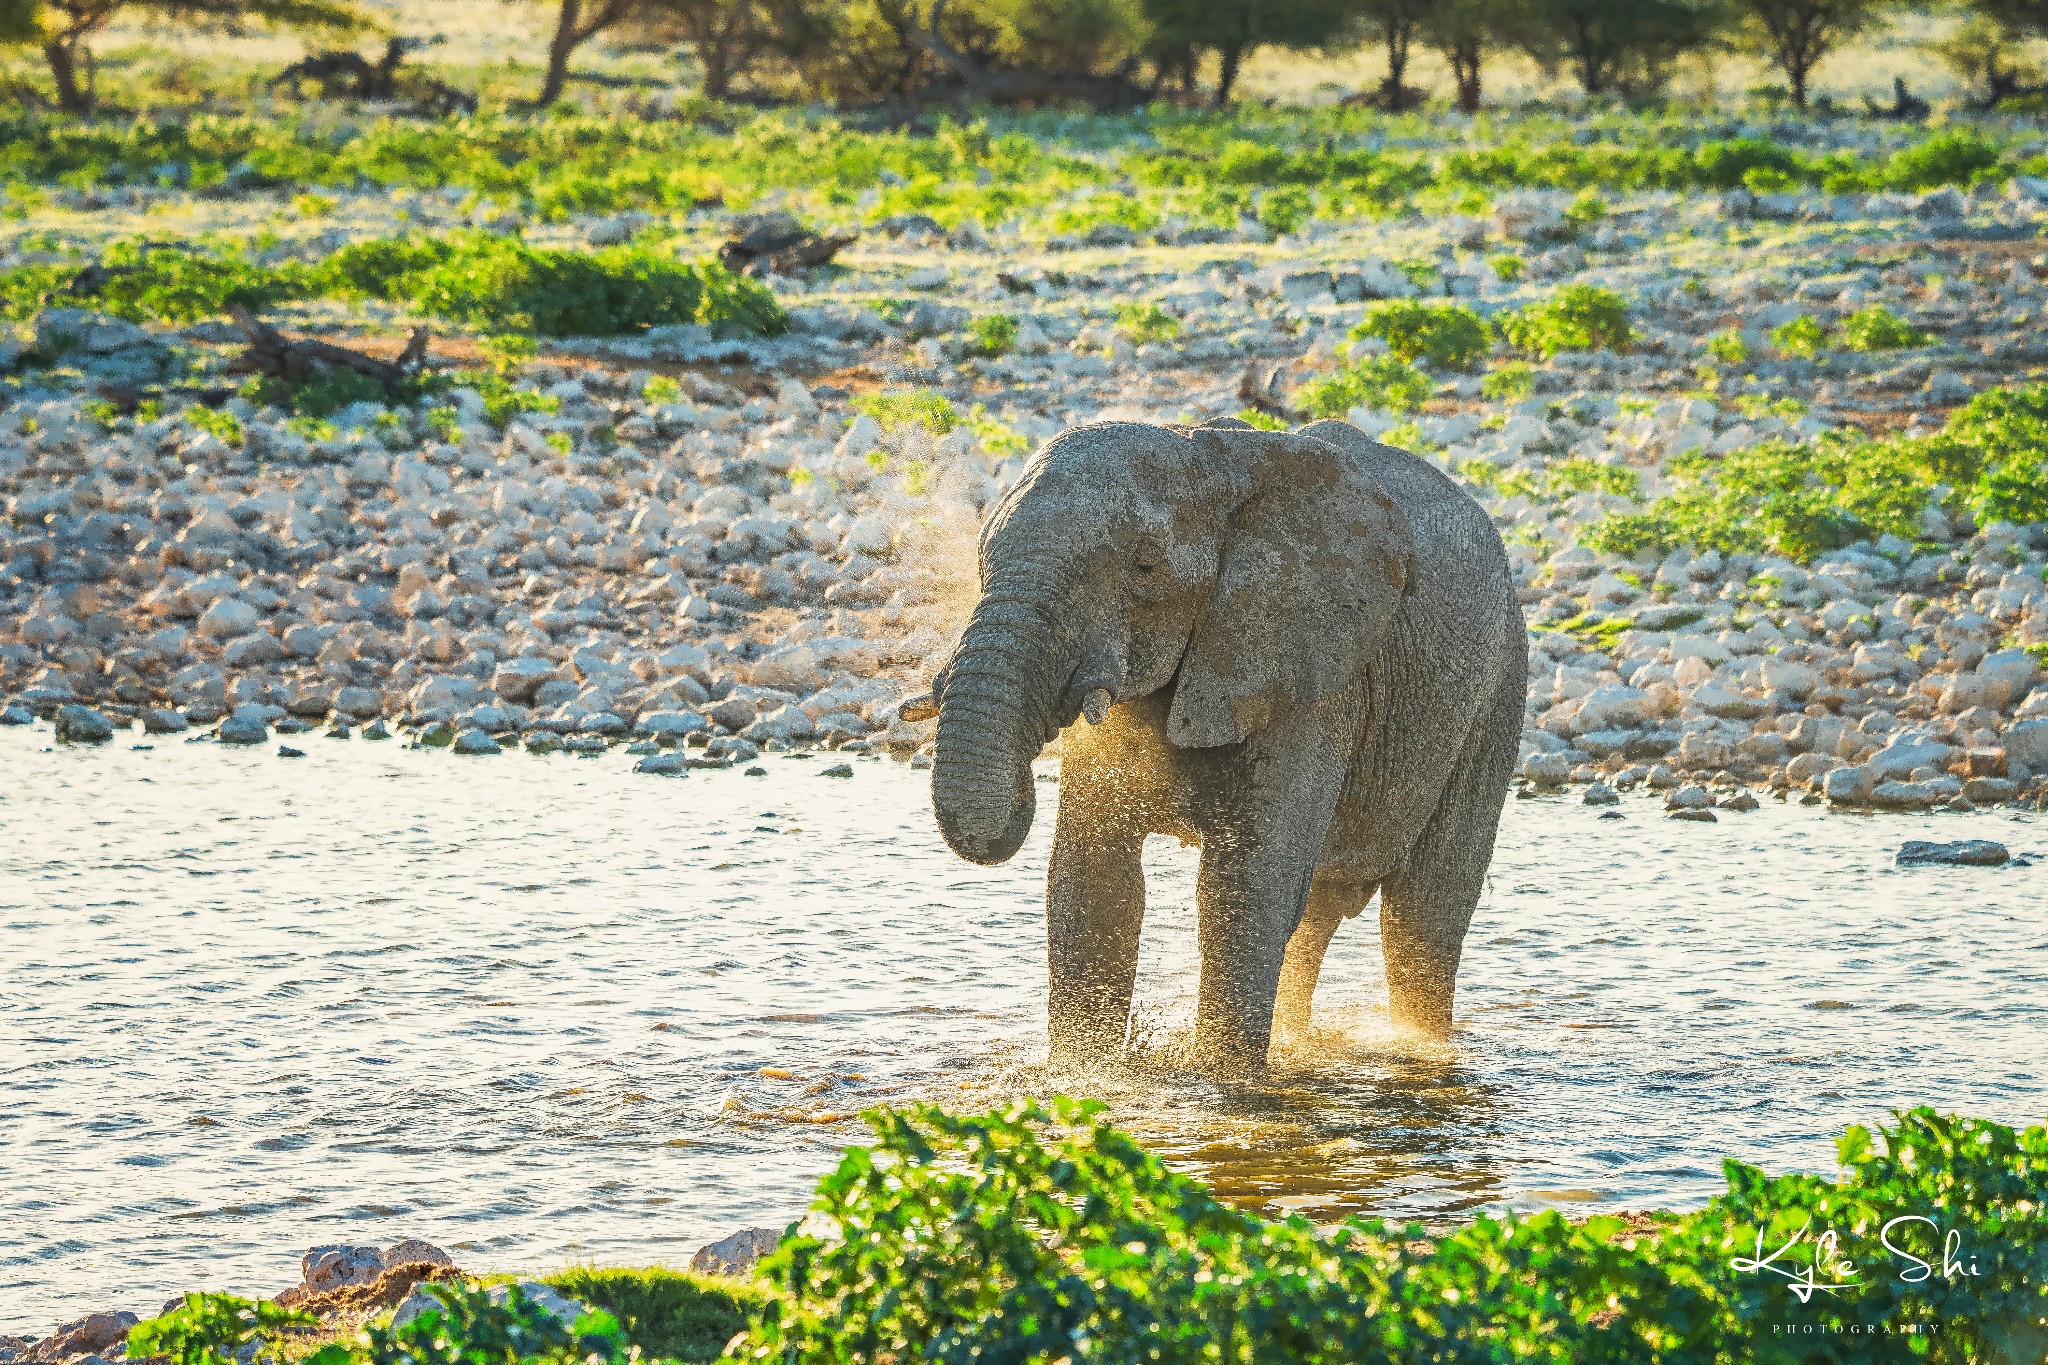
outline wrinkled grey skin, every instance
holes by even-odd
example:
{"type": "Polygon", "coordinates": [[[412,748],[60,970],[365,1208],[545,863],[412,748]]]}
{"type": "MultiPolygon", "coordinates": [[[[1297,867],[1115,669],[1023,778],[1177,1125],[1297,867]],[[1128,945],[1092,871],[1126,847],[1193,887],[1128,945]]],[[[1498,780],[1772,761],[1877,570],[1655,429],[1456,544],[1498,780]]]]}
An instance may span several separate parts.
{"type": "Polygon", "coordinates": [[[1436,468],[1335,421],[1277,434],[1227,420],[1192,429],[1109,423],[1070,430],[1048,444],[986,522],[980,542],[980,602],[931,690],[938,716],[933,775],[934,812],[950,847],[971,862],[1002,863],[1021,845],[1035,813],[1031,760],[1064,729],[1057,828],[1048,883],[1049,1028],[1055,1060],[1072,1064],[1119,1053],[1127,1033],[1145,894],[1139,850],[1150,832],[1200,843],[1198,1057],[1220,1072],[1261,1067],[1274,1030],[1304,1027],[1323,956],[1336,927],[1378,892],[1393,1021],[1434,1036],[1448,1034],[1461,944],[1480,892],[1519,739],[1526,684],[1526,639],[1501,543],[1489,517],[1436,468]]]}

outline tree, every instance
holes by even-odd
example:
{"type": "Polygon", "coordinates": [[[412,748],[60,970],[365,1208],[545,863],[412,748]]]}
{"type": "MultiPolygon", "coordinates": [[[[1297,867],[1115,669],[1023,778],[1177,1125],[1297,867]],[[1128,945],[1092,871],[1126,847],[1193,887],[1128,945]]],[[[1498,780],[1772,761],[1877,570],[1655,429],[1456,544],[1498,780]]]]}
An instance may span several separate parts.
{"type": "Polygon", "coordinates": [[[679,42],[691,48],[702,70],[703,94],[714,99],[725,99],[735,78],[748,70],[770,42],[771,18],[758,0],[654,0],[623,22],[624,35],[640,41],[667,44],[679,42]]]}
{"type": "Polygon", "coordinates": [[[1721,34],[1726,17],[1713,0],[1535,0],[1524,8],[1526,28],[1522,44],[1546,70],[1565,63],[1589,97],[1615,93],[1634,99],[1653,94],[1666,82],[1673,59],[1706,46],[1721,34]]]}
{"type": "Polygon", "coordinates": [[[1219,78],[1214,101],[1219,107],[1229,102],[1244,60],[1260,47],[1320,48],[1343,40],[1358,11],[1344,0],[1143,0],[1143,12],[1152,29],[1150,48],[1156,62],[1182,60],[1180,54],[1212,50],[1219,55],[1219,78]]]}
{"type": "Polygon", "coordinates": [[[60,109],[73,114],[90,114],[96,102],[96,73],[90,41],[124,11],[140,11],[162,19],[232,32],[250,24],[350,30],[364,23],[362,15],[345,0],[0,0],[0,41],[39,44],[52,76],[60,109]]]}
{"type": "Polygon", "coordinates": [[[1819,61],[1844,41],[1878,24],[1890,0],[1735,0],[1743,24],[1763,51],[1785,73],[1795,107],[1807,108],[1809,77],[1819,61]]]}
{"type": "Polygon", "coordinates": [[[1457,107],[1464,113],[1476,113],[1480,107],[1482,94],[1482,67],[1487,52],[1501,45],[1527,45],[1528,35],[1523,7],[1515,0],[1440,0],[1425,7],[1418,23],[1420,39],[1443,55],[1453,71],[1457,107]]]}
{"type": "Polygon", "coordinates": [[[1381,84],[1378,100],[1380,107],[1390,112],[1401,112],[1420,100],[1417,93],[1406,85],[1405,78],[1411,48],[1419,27],[1437,6],[1432,0],[1364,0],[1359,17],[1370,34],[1384,46],[1388,71],[1381,84]]]}
{"type": "Polygon", "coordinates": [[[543,87],[532,103],[537,107],[549,106],[560,98],[568,78],[568,63],[575,50],[601,33],[619,25],[644,8],[634,0],[559,0],[556,22],[550,41],[543,87]]]}
{"type": "Polygon", "coordinates": [[[1983,83],[1982,107],[1994,107],[2004,99],[2041,93],[2039,69],[2023,55],[2026,43],[2048,35],[2048,0],[1969,0],[1970,18],[1934,48],[1966,82],[1983,83]]]}

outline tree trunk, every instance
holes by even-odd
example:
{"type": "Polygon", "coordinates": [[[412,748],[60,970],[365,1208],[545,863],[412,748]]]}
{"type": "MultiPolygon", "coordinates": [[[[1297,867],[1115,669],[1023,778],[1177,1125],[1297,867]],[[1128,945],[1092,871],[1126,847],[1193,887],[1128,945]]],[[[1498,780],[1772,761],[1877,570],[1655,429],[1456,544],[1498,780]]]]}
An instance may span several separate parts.
{"type": "Polygon", "coordinates": [[[534,103],[540,107],[552,105],[561,95],[566,84],[568,61],[580,38],[578,28],[581,12],[581,0],[561,0],[557,25],[550,43],[547,69],[543,87],[534,103]]]}
{"type": "Polygon", "coordinates": [[[1243,45],[1232,43],[1219,48],[1220,61],[1219,78],[1214,104],[1219,108],[1228,105],[1239,72],[1244,52],[1243,45]]]}
{"type": "Polygon", "coordinates": [[[92,113],[93,103],[90,93],[79,85],[74,37],[68,37],[45,44],[44,52],[55,86],[59,107],[63,112],[81,115],[92,113]]]}
{"type": "Polygon", "coordinates": [[[1459,39],[1451,46],[1448,53],[1457,89],[1457,107],[1462,112],[1471,114],[1479,111],[1482,93],[1481,70],[1482,54],[1480,42],[1475,38],[1459,39]]]}
{"type": "Polygon", "coordinates": [[[1412,36],[1412,25],[1402,20],[1391,18],[1385,22],[1385,43],[1387,55],[1387,73],[1382,91],[1382,107],[1390,113],[1401,113],[1406,107],[1405,73],[1412,36]]]}
{"type": "Polygon", "coordinates": [[[1809,64],[1800,58],[1787,63],[1787,73],[1791,91],[1791,97],[1795,107],[1803,111],[1808,107],[1808,88],[1809,64]]]}

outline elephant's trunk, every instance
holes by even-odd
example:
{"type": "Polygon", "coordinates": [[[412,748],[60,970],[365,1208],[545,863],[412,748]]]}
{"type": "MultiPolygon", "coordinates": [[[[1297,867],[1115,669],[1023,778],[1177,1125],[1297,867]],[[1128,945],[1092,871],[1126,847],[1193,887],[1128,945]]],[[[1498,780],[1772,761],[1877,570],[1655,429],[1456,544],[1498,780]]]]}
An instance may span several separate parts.
{"type": "Polygon", "coordinates": [[[1058,729],[1054,713],[1058,680],[1049,633],[1034,601],[1021,595],[992,595],[983,598],[947,667],[939,709],[933,768],[933,798],[937,821],[950,847],[964,859],[984,865],[1000,864],[1013,856],[1029,832],[1036,810],[1031,762],[1058,729]]]}

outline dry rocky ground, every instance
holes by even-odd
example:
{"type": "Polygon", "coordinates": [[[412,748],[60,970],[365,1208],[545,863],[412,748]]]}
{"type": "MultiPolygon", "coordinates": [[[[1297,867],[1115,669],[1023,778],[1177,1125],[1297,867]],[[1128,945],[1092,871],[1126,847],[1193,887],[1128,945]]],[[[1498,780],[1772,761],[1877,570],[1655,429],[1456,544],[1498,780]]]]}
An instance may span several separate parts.
{"type": "MultiPolygon", "coordinates": [[[[215,366],[235,349],[220,323],[165,331],[87,315],[46,313],[12,350],[11,401],[0,415],[0,721],[56,720],[59,739],[87,742],[128,726],[256,744],[316,727],[397,726],[463,754],[628,747],[650,774],[735,762],[780,745],[920,752],[930,732],[892,714],[946,644],[971,593],[972,528],[1036,444],[1066,426],[1107,417],[1173,421],[1239,412],[1244,375],[1281,367],[1277,392],[1340,364],[1366,299],[1416,294],[1414,261],[1435,266],[1427,287],[1492,313],[1584,280],[1629,298],[1639,341],[1626,352],[1566,352],[1535,366],[1529,394],[1486,397],[1479,377],[1447,374],[1422,415],[1394,434],[1452,469],[1531,470],[1571,456],[1635,470],[1650,497],[1671,455],[1841,427],[1914,430],[2048,358],[2039,334],[2046,257],[2035,232],[2048,186],[2018,181],[1972,194],[1627,196],[1574,241],[1556,241],[1565,195],[1506,195],[1490,216],[1318,222],[1276,243],[1255,225],[1138,237],[1116,226],[1052,243],[901,218],[873,231],[816,280],[773,280],[796,325],[785,337],[738,341],[683,326],[608,342],[551,342],[521,376],[561,404],[494,428],[474,393],[454,394],[458,425],[361,403],[312,440],[239,400],[241,446],[175,416],[108,422],[93,400],[110,386],[215,366]],[[1822,323],[1882,302],[1938,338],[1912,351],[1760,360],[1713,398],[1697,392],[1704,339],[1733,327],[1765,358],[1770,328],[1803,313],[1822,323]],[[879,424],[855,403],[917,386],[946,395],[959,422],[879,424]],[[1014,352],[976,356],[962,328],[995,311],[1020,318],[1014,352]],[[1115,319],[1130,304],[1157,306],[1150,326],[1115,319]],[[1503,252],[1527,263],[1511,282],[1488,263],[1503,252]]],[[[2048,641],[2043,527],[1959,525],[1931,512],[1919,542],[1868,543],[1803,563],[1710,552],[1629,561],[1574,545],[1578,532],[1629,499],[1603,492],[1509,495],[1472,483],[1505,532],[1534,633],[1523,776],[1530,781],[1810,789],[1842,804],[1927,808],[2034,797],[2048,774],[2048,696],[2029,646],[2048,641]]],[[[345,197],[320,230],[328,240],[388,231],[395,205],[429,223],[434,195],[345,197]]],[[[247,217],[260,194],[202,202],[175,191],[125,191],[157,215],[247,217]]],[[[342,340],[391,325],[312,305],[295,322],[342,340]]],[[[610,219],[573,225],[588,240],[618,239],[638,224],[610,219]]],[[[76,224],[124,205],[58,196],[76,224]]],[[[1355,408],[1351,420],[1380,433],[1396,419],[1355,408]]]]}

